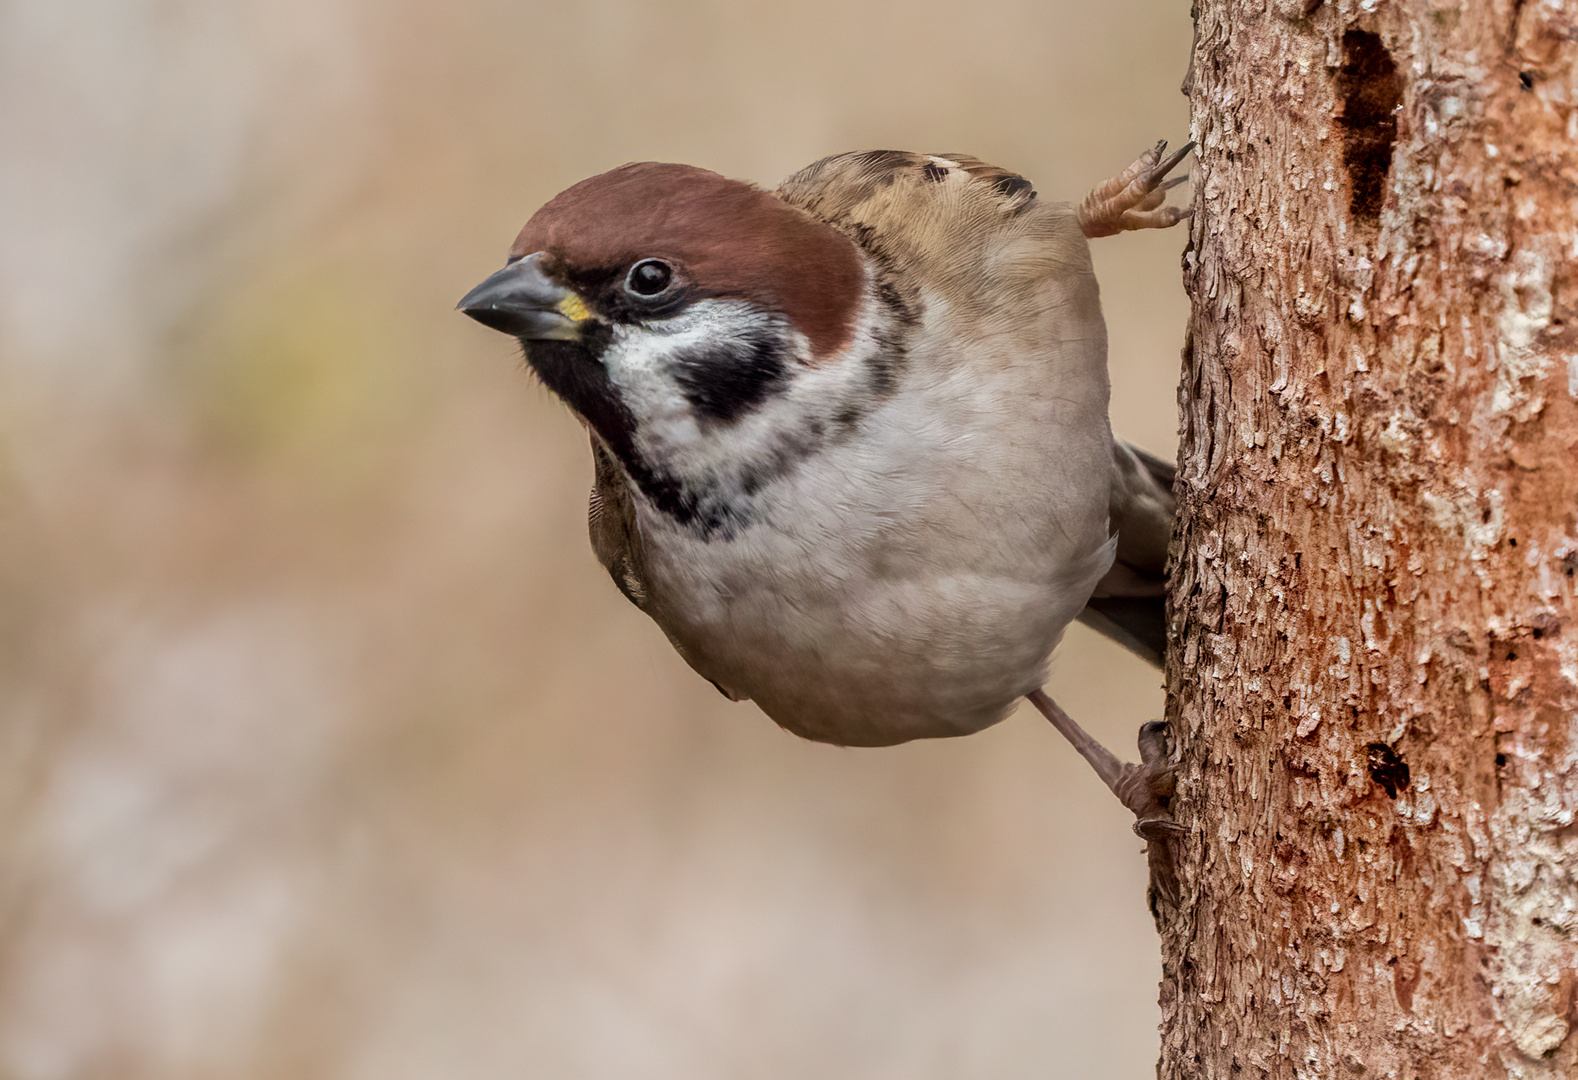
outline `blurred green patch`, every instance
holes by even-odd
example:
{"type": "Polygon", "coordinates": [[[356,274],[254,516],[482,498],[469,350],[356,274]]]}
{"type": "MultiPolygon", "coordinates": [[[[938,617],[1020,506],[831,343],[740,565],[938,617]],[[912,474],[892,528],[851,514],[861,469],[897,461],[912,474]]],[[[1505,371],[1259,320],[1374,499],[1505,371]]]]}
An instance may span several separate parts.
{"type": "Polygon", "coordinates": [[[201,440],[212,453],[269,472],[282,471],[311,484],[339,488],[367,483],[400,460],[422,417],[426,386],[414,345],[415,333],[394,302],[361,267],[264,282],[219,305],[220,315],[195,335],[204,344],[193,350],[184,366],[191,410],[201,440]]]}

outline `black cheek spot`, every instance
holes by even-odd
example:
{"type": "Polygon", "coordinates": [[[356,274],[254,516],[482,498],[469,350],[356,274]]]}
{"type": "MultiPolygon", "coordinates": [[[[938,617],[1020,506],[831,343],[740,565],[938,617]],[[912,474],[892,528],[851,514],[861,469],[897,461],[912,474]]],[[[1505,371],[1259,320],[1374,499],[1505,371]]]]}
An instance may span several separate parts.
{"type": "Polygon", "coordinates": [[[1352,29],[1343,36],[1344,63],[1337,76],[1337,89],[1341,104],[1337,122],[1343,141],[1343,161],[1350,183],[1350,212],[1355,218],[1371,223],[1377,222],[1382,207],[1398,129],[1397,113],[1402,99],[1402,81],[1395,64],[1378,34],[1352,29]]]}
{"type": "Polygon", "coordinates": [[[1373,781],[1381,785],[1389,798],[1395,799],[1399,791],[1406,789],[1410,781],[1410,768],[1392,747],[1384,743],[1375,742],[1367,745],[1367,759],[1368,771],[1373,781]]]}
{"type": "Polygon", "coordinates": [[[760,406],[769,396],[783,388],[789,380],[789,367],[781,355],[779,343],[772,335],[760,334],[700,348],[678,355],[675,376],[682,393],[699,416],[706,420],[725,423],[737,420],[760,406]]]}
{"type": "Polygon", "coordinates": [[[923,168],[922,172],[925,179],[932,182],[943,182],[947,177],[950,170],[933,162],[928,161],[923,168]]]}

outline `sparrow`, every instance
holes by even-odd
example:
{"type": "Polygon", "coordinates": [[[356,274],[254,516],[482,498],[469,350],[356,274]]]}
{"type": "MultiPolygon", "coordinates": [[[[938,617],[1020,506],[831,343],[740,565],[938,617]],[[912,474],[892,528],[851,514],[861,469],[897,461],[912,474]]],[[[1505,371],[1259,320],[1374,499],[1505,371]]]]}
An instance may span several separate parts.
{"type": "Polygon", "coordinates": [[[1193,144],[1169,156],[1163,141],[1075,205],[1042,200],[1024,177],[966,155],[883,150],[835,155],[808,166],[771,191],[686,164],[632,163],[572,185],[529,218],[502,267],[459,301],[465,315],[519,340],[529,369],[578,416],[589,433],[595,473],[588,518],[592,548],[620,591],[660,627],[683,659],[731,700],[751,700],[782,727],[805,738],[847,746],[878,746],[973,733],[1000,721],[1026,696],[1067,736],[1152,835],[1168,828],[1165,738],[1154,723],[1141,732],[1142,764],[1123,764],[1075,725],[1042,690],[1051,652],[1076,618],[1159,665],[1165,648],[1164,572],[1173,514],[1172,465],[1112,437],[1105,329],[1087,239],[1135,229],[1171,227],[1191,212],[1165,203],[1170,174],[1193,144]]]}

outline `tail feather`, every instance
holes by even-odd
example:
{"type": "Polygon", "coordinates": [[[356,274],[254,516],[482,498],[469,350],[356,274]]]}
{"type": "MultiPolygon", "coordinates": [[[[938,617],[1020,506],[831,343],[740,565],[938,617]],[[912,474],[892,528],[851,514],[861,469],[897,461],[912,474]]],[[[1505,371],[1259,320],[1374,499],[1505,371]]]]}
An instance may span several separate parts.
{"type": "Polygon", "coordinates": [[[1176,469],[1172,464],[1126,443],[1114,442],[1116,472],[1109,517],[1118,537],[1117,556],[1111,570],[1102,579],[1078,619],[1156,666],[1162,667],[1166,651],[1167,629],[1165,604],[1167,555],[1175,509],[1172,488],[1176,469]]]}
{"type": "Polygon", "coordinates": [[[1159,669],[1164,665],[1167,637],[1164,597],[1108,597],[1092,598],[1076,619],[1159,669]]]}

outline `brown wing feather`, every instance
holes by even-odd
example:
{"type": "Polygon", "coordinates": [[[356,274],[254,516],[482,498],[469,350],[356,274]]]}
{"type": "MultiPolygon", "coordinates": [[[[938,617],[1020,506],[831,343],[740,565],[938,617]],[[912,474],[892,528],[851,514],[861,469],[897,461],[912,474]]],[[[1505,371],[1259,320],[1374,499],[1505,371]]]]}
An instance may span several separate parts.
{"type": "MultiPolygon", "coordinates": [[[[1004,311],[1038,312],[1053,302],[1046,281],[1093,280],[1086,242],[1071,205],[1039,200],[1029,180],[964,154],[934,155],[886,150],[845,154],[823,159],[784,181],[775,194],[852,237],[889,275],[894,285],[916,295],[928,293],[946,298],[961,334],[980,318],[999,319],[1004,311]],[[990,273],[991,288],[983,288],[982,273],[990,273]]],[[[1081,294],[1078,304],[1096,305],[1094,287],[1081,294]]]]}
{"type": "Polygon", "coordinates": [[[1022,176],[1001,167],[992,165],[970,155],[948,153],[938,156],[953,163],[973,180],[990,186],[1004,202],[1005,208],[1011,211],[1018,211],[1029,205],[1038,196],[1031,182],[1022,176]]]}
{"type": "Polygon", "coordinates": [[[639,608],[647,610],[648,592],[644,578],[645,558],[627,479],[609,450],[594,435],[591,440],[595,472],[589,500],[588,522],[591,545],[595,554],[623,595],[639,608]]]}
{"type": "Polygon", "coordinates": [[[949,183],[968,183],[974,199],[989,200],[998,214],[1016,214],[1037,198],[1031,182],[1017,174],[964,154],[932,155],[892,150],[880,150],[840,154],[820,160],[790,177],[775,192],[780,198],[836,225],[863,220],[856,211],[881,192],[884,204],[909,203],[914,199],[894,199],[893,187],[909,189],[921,200],[935,199],[949,183]]]}

